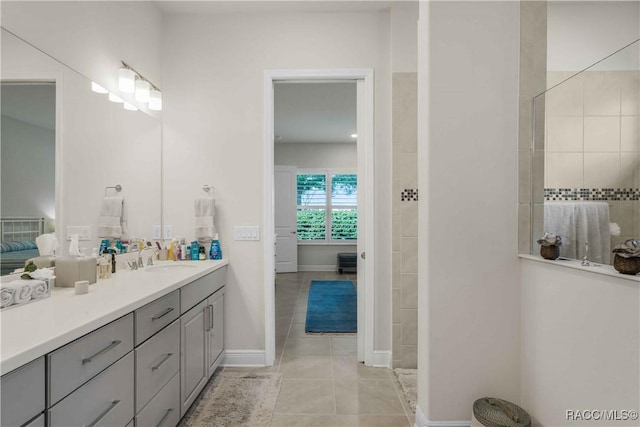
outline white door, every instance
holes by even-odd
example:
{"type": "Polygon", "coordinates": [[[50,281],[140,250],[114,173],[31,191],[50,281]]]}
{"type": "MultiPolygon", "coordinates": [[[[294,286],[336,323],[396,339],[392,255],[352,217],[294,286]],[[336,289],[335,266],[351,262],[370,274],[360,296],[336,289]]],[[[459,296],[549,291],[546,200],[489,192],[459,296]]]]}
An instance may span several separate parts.
{"type": "Polygon", "coordinates": [[[276,273],[297,272],[297,219],[296,215],[297,205],[296,193],[297,183],[297,168],[289,166],[275,166],[274,179],[274,199],[276,244],[275,248],[276,256],[276,273]]]}

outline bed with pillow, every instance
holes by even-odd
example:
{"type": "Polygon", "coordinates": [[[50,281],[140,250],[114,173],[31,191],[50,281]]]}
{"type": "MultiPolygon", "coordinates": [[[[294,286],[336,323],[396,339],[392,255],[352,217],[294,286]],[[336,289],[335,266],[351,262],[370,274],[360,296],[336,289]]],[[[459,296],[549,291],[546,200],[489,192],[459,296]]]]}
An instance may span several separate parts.
{"type": "Polygon", "coordinates": [[[23,268],[26,260],[39,256],[39,252],[35,242],[36,237],[43,233],[44,225],[44,218],[4,218],[0,220],[0,275],[5,275],[11,273],[16,269],[23,268]]]}

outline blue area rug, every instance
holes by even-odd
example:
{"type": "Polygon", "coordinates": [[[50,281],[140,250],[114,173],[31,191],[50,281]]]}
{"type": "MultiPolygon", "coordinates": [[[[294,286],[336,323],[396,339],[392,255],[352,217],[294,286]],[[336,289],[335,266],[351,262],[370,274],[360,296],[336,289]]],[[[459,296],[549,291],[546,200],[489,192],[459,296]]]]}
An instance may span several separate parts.
{"type": "Polygon", "coordinates": [[[325,281],[315,280],[311,282],[308,302],[307,315],[305,329],[306,333],[357,333],[357,296],[355,287],[352,281],[325,281]]]}

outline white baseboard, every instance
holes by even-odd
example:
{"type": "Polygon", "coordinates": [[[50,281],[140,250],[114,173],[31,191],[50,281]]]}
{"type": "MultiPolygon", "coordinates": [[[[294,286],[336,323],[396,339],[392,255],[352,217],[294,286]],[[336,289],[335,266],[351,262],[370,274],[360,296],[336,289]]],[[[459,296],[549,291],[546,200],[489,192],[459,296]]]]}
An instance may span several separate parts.
{"type": "Polygon", "coordinates": [[[392,360],[391,351],[377,351],[373,351],[372,365],[375,367],[380,367],[391,368],[392,360]]]}
{"type": "Polygon", "coordinates": [[[300,272],[329,271],[335,272],[336,271],[336,265],[334,264],[332,265],[298,265],[298,271],[300,272]]]}
{"type": "Polygon", "coordinates": [[[265,350],[226,350],[224,356],[221,366],[238,367],[265,366],[265,350]]]}
{"type": "Polygon", "coordinates": [[[419,405],[416,407],[416,411],[415,422],[414,427],[470,427],[472,421],[430,421],[426,418],[419,405]]]}

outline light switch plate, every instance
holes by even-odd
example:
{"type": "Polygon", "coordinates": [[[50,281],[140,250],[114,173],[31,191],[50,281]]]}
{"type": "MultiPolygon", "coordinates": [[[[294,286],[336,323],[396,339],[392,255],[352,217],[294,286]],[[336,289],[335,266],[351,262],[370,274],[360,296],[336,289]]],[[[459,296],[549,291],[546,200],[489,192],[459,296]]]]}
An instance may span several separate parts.
{"type": "Polygon", "coordinates": [[[66,226],[66,240],[71,240],[71,235],[78,234],[79,241],[87,241],[91,240],[90,226],[66,226]]]}
{"type": "Polygon", "coordinates": [[[163,239],[173,239],[173,229],[172,225],[164,225],[164,228],[163,239]]]}
{"type": "Polygon", "coordinates": [[[260,230],[259,226],[234,226],[234,240],[239,241],[260,241],[260,230]]]}
{"type": "Polygon", "coordinates": [[[161,228],[161,226],[159,225],[153,225],[152,228],[152,235],[154,240],[158,240],[162,239],[161,228]]]}

